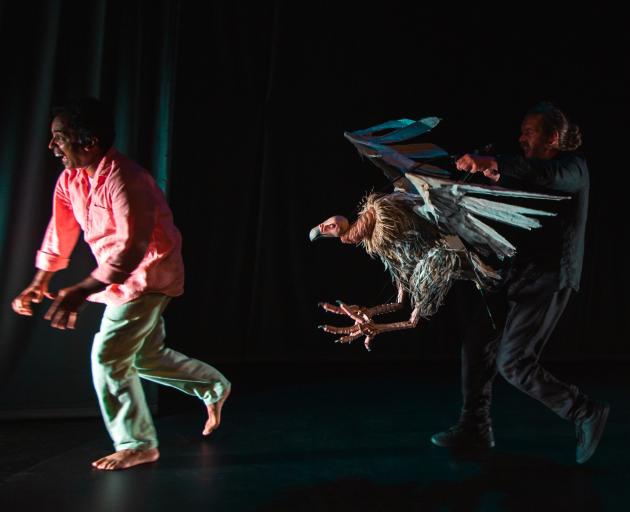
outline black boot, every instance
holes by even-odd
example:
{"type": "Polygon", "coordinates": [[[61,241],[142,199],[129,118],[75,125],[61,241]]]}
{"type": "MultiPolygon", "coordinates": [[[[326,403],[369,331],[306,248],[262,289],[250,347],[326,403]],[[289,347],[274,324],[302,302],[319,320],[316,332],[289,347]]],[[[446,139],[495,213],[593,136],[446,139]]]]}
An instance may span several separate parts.
{"type": "Polygon", "coordinates": [[[576,459],[577,463],[582,464],[586,462],[594,453],[602,436],[608,416],[610,408],[608,404],[603,404],[592,402],[589,406],[590,413],[583,418],[579,419],[575,422],[577,438],[576,459]]]}
{"type": "Polygon", "coordinates": [[[435,445],[440,447],[455,448],[493,448],[495,444],[492,427],[488,425],[481,426],[468,424],[460,422],[445,431],[434,434],[431,438],[431,442],[435,445]]]}

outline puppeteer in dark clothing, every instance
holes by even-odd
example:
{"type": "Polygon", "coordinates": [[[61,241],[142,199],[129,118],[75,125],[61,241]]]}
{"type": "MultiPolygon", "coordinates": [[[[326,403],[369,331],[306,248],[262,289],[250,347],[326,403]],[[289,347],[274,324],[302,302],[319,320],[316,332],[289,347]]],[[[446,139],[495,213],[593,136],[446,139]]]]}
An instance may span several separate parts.
{"type": "Polygon", "coordinates": [[[497,157],[498,165],[501,170],[499,185],[507,188],[524,189],[534,187],[550,192],[571,195],[571,200],[559,202],[556,216],[544,220],[542,229],[533,237],[523,238],[517,255],[507,271],[504,283],[496,293],[487,297],[496,325],[494,330],[487,315],[480,313],[462,347],[462,385],[464,402],[461,422],[490,427],[490,407],[492,382],[497,372],[517,388],[542,402],[564,419],[575,421],[588,412],[588,399],[574,386],[559,381],[538,363],[544,347],[566,306],[572,290],[578,291],[583,260],[585,228],[587,216],[589,184],[588,168],[584,156],[575,152],[565,152],[547,160],[527,159],[521,156],[497,157]]]}
{"type": "Polygon", "coordinates": [[[528,111],[521,125],[520,145],[524,156],[486,156],[465,154],[456,161],[457,170],[473,173],[482,173],[484,177],[505,188],[525,189],[533,187],[541,191],[571,197],[558,203],[557,216],[544,219],[542,229],[535,237],[523,238],[517,244],[518,252],[504,272],[504,280],[496,292],[488,295],[488,306],[496,321],[495,329],[483,307],[462,345],[462,381],[463,405],[459,422],[454,426],[431,437],[432,444],[443,447],[476,447],[489,448],[495,445],[490,416],[492,383],[497,373],[520,390],[543,403],[561,417],[574,423],[577,438],[576,461],[581,464],[592,458],[602,436],[610,409],[608,404],[596,402],[579,391],[577,387],[558,380],[540,365],[541,354],[567,304],[572,291],[579,289],[584,249],[584,240],[588,206],[589,176],[585,158],[575,150],[582,144],[580,128],[569,121],[565,114],[551,103],[543,102],[528,111]]]}

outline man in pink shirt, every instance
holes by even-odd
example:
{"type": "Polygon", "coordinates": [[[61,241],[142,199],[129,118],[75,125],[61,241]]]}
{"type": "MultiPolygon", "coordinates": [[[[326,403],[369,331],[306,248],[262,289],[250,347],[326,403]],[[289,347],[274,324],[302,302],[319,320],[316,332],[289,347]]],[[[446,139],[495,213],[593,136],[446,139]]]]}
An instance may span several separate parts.
{"type": "Polygon", "coordinates": [[[46,297],[54,300],[45,317],[55,329],[74,329],[80,308],[88,301],[107,304],[92,350],[92,374],[104,420],[117,452],[93,462],[93,467],[105,470],[122,469],[159,459],[157,437],[140,382],[139,377],[177,388],[204,401],[209,415],[202,434],[207,435],[219,426],[222,406],[230,391],[230,382],[215,368],[164,347],[165,332],[162,314],[171,298],[183,294],[184,270],[181,254],[181,236],[174,224],[172,214],[164,196],[149,173],[113,148],[114,128],[111,114],[99,100],[86,98],[57,109],[51,127],[52,136],[49,147],[65,166],[55,186],[52,216],[36,261],[37,272],[32,282],[12,303],[15,313],[32,316],[31,303],[39,303],[46,297]],[[81,282],[52,294],[48,289],[49,281],[54,273],[67,267],[81,230],[97,261],[97,268],[81,282]]]}

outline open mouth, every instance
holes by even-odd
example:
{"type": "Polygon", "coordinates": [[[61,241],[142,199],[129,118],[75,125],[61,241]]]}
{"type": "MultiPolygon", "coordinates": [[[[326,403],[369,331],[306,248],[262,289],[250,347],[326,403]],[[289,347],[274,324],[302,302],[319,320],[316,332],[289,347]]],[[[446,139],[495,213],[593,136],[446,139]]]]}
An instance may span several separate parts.
{"type": "Polygon", "coordinates": [[[55,157],[61,159],[62,163],[65,165],[69,164],[68,163],[68,160],[66,156],[60,151],[56,149],[53,152],[55,157]]]}

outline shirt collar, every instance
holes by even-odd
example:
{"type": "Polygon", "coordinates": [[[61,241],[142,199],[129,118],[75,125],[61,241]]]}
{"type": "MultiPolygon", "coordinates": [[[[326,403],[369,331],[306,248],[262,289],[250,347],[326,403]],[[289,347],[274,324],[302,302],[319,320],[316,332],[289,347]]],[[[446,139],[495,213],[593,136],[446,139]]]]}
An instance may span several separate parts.
{"type": "Polygon", "coordinates": [[[108,173],[111,168],[112,161],[114,161],[118,154],[117,150],[112,146],[104,155],[100,161],[98,165],[95,173],[93,178],[97,178],[108,173]]]}

